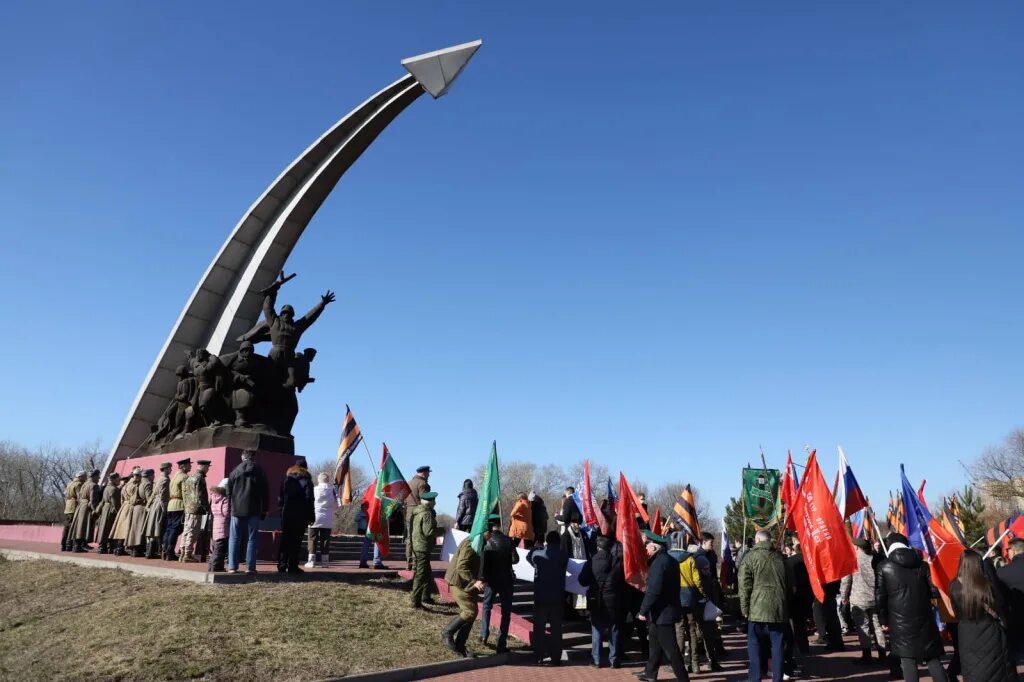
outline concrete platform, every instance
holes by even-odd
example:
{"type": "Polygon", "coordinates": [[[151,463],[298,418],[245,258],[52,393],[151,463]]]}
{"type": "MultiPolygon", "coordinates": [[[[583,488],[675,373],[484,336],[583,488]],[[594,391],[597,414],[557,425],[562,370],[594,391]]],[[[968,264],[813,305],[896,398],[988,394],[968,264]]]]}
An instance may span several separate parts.
{"type": "Polygon", "coordinates": [[[101,554],[91,551],[83,553],[62,552],[54,543],[19,541],[0,538],[0,554],[11,560],[53,560],[93,568],[119,569],[145,576],[167,578],[205,584],[222,584],[245,583],[257,581],[264,582],[335,581],[356,582],[381,577],[396,577],[399,572],[399,563],[394,563],[392,568],[380,570],[358,568],[358,561],[333,561],[330,568],[305,569],[305,574],[278,574],[276,563],[267,561],[257,561],[257,576],[248,576],[243,572],[233,574],[220,572],[208,572],[206,564],[197,562],[185,563],[101,554]]]}

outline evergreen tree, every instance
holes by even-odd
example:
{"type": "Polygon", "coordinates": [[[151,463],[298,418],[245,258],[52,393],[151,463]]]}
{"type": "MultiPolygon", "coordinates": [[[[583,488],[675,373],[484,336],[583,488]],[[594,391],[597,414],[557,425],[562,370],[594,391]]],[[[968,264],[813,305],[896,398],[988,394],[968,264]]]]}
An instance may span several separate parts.
{"type": "Polygon", "coordinates": [[[964,534],[968,543],[973,543],[989,529],[983,519],[986,507],[980,496],[974,490],[972,486],[966,485],[958,496],[961,509],[961,517],[964,527],[964,534]]]}
{"type": "MultiPolygon", "coordinates": [[[[725,510],[723,523],[730,539],[738,543],[742,542],[744,535],[744,516],[742,504],[742,500],[732,497],[725,510]]],[[[753,538],[756,529],[750,520],[746,518],[746,538],[753,538]]]]}

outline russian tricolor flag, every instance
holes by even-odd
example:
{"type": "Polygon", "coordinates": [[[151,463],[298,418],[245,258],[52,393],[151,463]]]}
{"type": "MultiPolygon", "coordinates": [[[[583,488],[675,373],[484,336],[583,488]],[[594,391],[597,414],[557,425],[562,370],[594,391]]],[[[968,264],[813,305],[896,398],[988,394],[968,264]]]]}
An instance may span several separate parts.
{"type": "Polygon", "coordinates": [[[838,449],[840,462],[839,466],[838,483],[835,498],[838,509],[844,519],[867,507],[867,502],[863,494],[851,468],[848,463],[841,445],[838,449]]]}

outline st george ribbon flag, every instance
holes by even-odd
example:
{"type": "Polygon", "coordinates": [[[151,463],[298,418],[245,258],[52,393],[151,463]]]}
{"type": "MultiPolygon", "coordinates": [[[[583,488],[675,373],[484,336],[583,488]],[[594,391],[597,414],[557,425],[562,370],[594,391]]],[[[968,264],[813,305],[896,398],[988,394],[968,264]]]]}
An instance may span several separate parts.
{"type": "Polygon", "coordinates": [[[403,504],[404,500],[411,494],[411,489],[384,443],[380,470],[377,477],[373,495],[369,501],[367,535],[373,538],[378,547],[383,558],[388,558],[390,551],[390,535],[388,527],[388,520],[394,511],[403,504]]]}
{"type": "Polygon", "coordinates": [[[824,602],[824,584],[838,580],[857,571],[857,560],[851,538],[847,533],[839,511],[823,477],[816,459],[816,454],[812,452],[808,460],[793,512],[797,530],[812,588],[819,602],[824,602]]]}
{"type": "Polygon", "coordinates": [[[347,404],[341,437],[337,453],[337,461],[335,475],[335,486],[342,488],[342,504],[347,505],[352,503],[352,489],[350,457],[363,439],[360,428],[356,422],[350,408],[347,404]]]}
{"type": "Polygon", "coordinates": [[[671,517],[677,523],[684,534],[684,545],[700,542],[700,530],[697,518],[695,499],[690,485],[688,483],[679,496],[673,507],[671,517]]]}
{"type": "Polygon", "coordinates": [[[646,587],[647,559],[645,545],[641,538],[639,528],[635,520],[637,513],[642,515],[643,511],[625,476],[620,471],[619,496],[617,510],[616,538],[623,546],[623,566],[625,582],[639,590],[643,591],[646,587]]]}
{"type": "Polygon", "coordinates": [[[906,535],[912,547],[923,552],[926,560],[929,564],[932,582],[940,592],[947,609],[951,610],[949,599],[949,585],[957,575],[960,559],[965,547],[939,521],[933,518],[926,506],[922,503],[906,476],[903,463],[900,467],[903,497],[906,508],[906,535]]]}
{"type": "Polygon", "coordinates": [[[867,502],[848,462],[842,447],[839,447],[839,468],[836,498],[837,507],[845,520],[867,506],[867,502]]]}
{"type": "Polygon", "coordinates": [[[484,477],[479,493],[479,500],[470,532],[470,541],[473,548],[482,558],[483,555],[484,536],[488,526],[488,518],[500,498],[500,482],[496,446],[496,441],[492,441],[492,447],[484,477]]]}

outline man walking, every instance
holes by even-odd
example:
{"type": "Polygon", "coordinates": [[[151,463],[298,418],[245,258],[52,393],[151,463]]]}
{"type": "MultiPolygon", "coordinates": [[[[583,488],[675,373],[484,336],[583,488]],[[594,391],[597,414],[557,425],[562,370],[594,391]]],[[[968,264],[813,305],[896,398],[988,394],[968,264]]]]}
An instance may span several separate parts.
{"type": "Polygon", "coordinates": [[[420,494],[420,505],[413,510],[410,523],[411,545],[413,556],[414,576],[412,581],[411,604],[414,609],[423,609],[423,603],[429,595],[433,578],[430,560],[431,552],[436,545],[437,525],[435,508],[437,492],[426,491],[420,494]]]}
{"type": "Polygon", "coordinates": [[[147,548],[146,553],[146,559],[166,558],[167,548],[161,549],[161,539],[164,533],[167,510],[169,502],[169,473],[172,467],[171,463],[165,462],[160,464],[161,477],[154,483],[151,494],[147,499],[146,514],[143,526],[143,532],[147,548]]]}
{"type": "Polygon", "coordinates": [[[408,482],[410,492],[405,501],[405,545],[407,565],[407,570],[413,571],[413,557],[410,528],[413,512],[420,503],[422,494],[431,490],[428,480],[432,469],[425,465],[417,468],[415,474],[408,482]]]}
{"type": "Polygon", "coordinates": [[[533,625],[531,641],[538,663],[542,663],[546,657],[552,665],[557,666],[561,664],[562,650],[562,623],[564,612],[565,578],[568,556],[561,546],[558,531],[550,531],[546,537],[544,547],[531,549],[527,555],[527,560],[534,568],[534,586],[533,625]],[[551,635],[545,632],[550,624],[551,635]]]}
{"type": "Polygon", "coordinates": [[[762,649],[770,645],[773,682],[782,682],[784,657],[783,651],[785,624],[788,619],[788,598],[790,591],[790,580],[783,557],[773,548],[769,532],[759,530],[755,536],[755,545],[746,554],[739,570],[739,593],[741,610],[748,623],[748,645],[749,681],[754,682],[761,680],[762,649]]]}
{"type": "MultiPolygon", "coordinates": [[[[466,537],[460,544],[450,562],[444,578],[449,584],[451,596],[458,608],[459,613],[442,629],[442,638],[446,647],[451,651],[465,657],[470,657],[465,646],[477,614],[477,598],[486,585],[479,577],[481,568],[481,555],[475,551],[472,545],[472,537],[466,537]]],[[[489,531],[484,534],[483,540],[485,544],[490,535],[489,531]]]]}
{"type": "Polygon", "coordinates": [[[590,616],[592,631],[592,663],[594,667],[602,667],[601,655],[603,641],[609,644],[609,663],[612,668],[619,668],[621,664],[619,648],[619,632],[618,625],[621,618],[624,579],[622,563],[612,553],[612,538],[605,536],[598,536],[595,541],[596,551],[580,572],[579,579],[580,584],[587,587],[587,609],[590,616]]]}
{"type": "Polygon", "coordinates": [[[841,582],[841,596],[843,605],[850,608],[852,619],[856,628],[861,651],[860,663],[867,664],[871,661],[871,648],[875,646],[879,660],[885,660],[885,639],[875,606],[875,571],[872,567],[873,556],[870,550],[871,546],[869,541],[863,538],[856,538],[852,541],[857,548],[858,572],[843,578],[841,582]]]}
{"type": "Polygon", "coordinates": [[[889,555],[878,565],[875,589],[875,602],[881,624],[888,625],[893,656],[898,658],[905,682],[918,682],[918,661],[924,660],[934,681],[946,682],[947,678],[940,659],[943,653],[943,647],[932,611],[932,599],[939,595],[930,582],[929,569],[917,552],[909,547],[906,536],[896,533],[888,535],[889,555]]]}
{"type": "Polygon", "coordinates": [[[675,624],[682,618],[680,600],[680,565],[666,550],[667,539],[649,530],[645,530],[648,571],[646,589],[640,609],[639,618],[648,623],[648,637],[650,651],[645,671],[637,676],[640,681],[656,681],[661,663],[668,661],[677,679],[685,682],[689,679],[676,638],[675,624]]]}
{"type": "Polygon", "coordinates": [[[182,493],[184,508],[184,514],[180,561],[189,562],[193,560],[194,548],[197,544],[200,522],[202,516],[210,513],[210,506],[209,493],[206,482],[206,474],[211,463],[209,460],[197,460],[197,471],[185,480],[182,487],[182,493]]]}
{"type": "Polygon", "coordinates": [[[269,486],[265,473],[254,461],[255,452],[250,449],[242,452],[242,462],[230,473],[226,490],[230,501],[231,518],[229,539],[228,572],[233,573],[237,572],[240,556],[240,544],[242,535],[246,535],[248,539],[246,553],[247,574],[252,575],[256,574],[256,553],[260,523],[266,517],[269,506],[269,486]]]}
{"type": "Polygon", "coordinates": [[[192,463],[190,458],[185,458],[176,462],[178,469],[170,480],[168,488],[168,497],[165,527],[162,544],[163,548],[161,558],[170,561],[177,561],[179,558],[175,551],[178,538],[182,532],[185,510],[184,504],[183,487],[185,482],[189,477],[192,463]]]}
{"type": "Polygon", "coordinates": [[[490,618],[494,602],[498,600],[501,611],[499,631],[496,643],[496,654],[507,653],[507,638],[511,617],[514,576],[512,566],[519,562],[519,556],[509,537],[501,531],[501,516],[493,513],[489,518],[490,537],[484,547],[483,568],[483,579],[486,584],[483,595],[482,621],[480,639],[485,644],[489,636],[490,618]]]}

